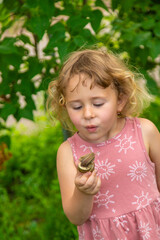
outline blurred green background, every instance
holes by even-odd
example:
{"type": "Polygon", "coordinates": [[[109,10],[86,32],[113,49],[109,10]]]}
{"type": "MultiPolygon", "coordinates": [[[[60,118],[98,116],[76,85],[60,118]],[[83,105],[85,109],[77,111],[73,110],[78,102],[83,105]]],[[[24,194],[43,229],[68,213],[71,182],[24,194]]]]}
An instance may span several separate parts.
{"type": "Polygon", "coordinates": [[[147,86],[151,93],[155,96],[155,100],[141,116],[152,120],[160,130],[160,12],[160,5],[159,0],[146,0],[142,2],[137,0],[74,0],[59,1],[53,0],[0,0],[0,240],[7,240],[67,240],[78,239],[76,227],[67,220],[63,212],[56,170],[56,154],[58,147],[66,138],[66,134],[58,123],[53,127],[47,115],[45,106],[48,83],[57,76],[66,55],[71,52],[80,48],[94,46],[103,47],[120,54],[121,58],[128,62],[131,68],[140,71],[145,77],[147,86]]]}

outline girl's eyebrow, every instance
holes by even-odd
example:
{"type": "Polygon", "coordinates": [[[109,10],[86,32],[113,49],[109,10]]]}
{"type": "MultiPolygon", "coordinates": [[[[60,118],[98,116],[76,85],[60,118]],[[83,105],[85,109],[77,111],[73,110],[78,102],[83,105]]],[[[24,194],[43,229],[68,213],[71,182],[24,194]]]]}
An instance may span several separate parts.
{"type": "MultiPolygon", "coordinates": [[[[74,99],[76,100],[71,100],[66,102],[66,104],[71,103],[78,103],[82,101],[79,99],[74,99]]],[[[92,97],[91,100],[95,100],[100,99],[105,100],[106,98],[107,97],[97,96],[96,97],[92,97]]]]}
{"type": "Polygon", "coordinates": [[[69,100],[71,101],[67,101],[66,104],[77,103],[81,102],[81,100],[69,100]]]}
{"type": "Polygon", "coordinates": [[[93,97],[90,99],[106,99],[106,97],[100,96],[95,96],[97,97],[93,97]]]}

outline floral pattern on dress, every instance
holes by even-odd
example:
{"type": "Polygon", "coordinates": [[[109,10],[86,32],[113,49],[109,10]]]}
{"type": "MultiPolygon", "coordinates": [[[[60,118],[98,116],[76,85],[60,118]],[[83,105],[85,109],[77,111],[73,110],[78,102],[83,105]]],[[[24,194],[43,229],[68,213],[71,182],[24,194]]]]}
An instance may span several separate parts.
{"type": "Polygon", "coordinates": [[[109,191],[105,192],[107,193],[102,193],[99,191],[97,195],[95,195],[94,203],[98,205],[97,206],[98,208],[102,206],[106,206],[104,207],[108,209],[110,204],[114,204],[116,202],[111,199],[115,196],[113,194],[109,195],[109,191]]]}
{"type": "Polygon", "coordinates": [[[95,163],[95,169],[97,170],[97,174],[100,178],[108,180],[108,179],[111,174],[115,174],[115,173],[114,169],[116,165],[114,164],[110,164],[112,163],[107,160],[109,159],[104,160],[106,161],[101,160],[103,161],[97,160],[97,163],[95,163]]]}
{"type": "Polygon", "coordinates": [[[102,235],[101,231],[98,227],[97,225],[95,229],[94,227],[92,231],[93,235],[93,239],[96,240],[105,240],[102,235]]]}
{"type": "Polygon", "coordinates": [[[140,236],[141,235],[143,240],[147,240],[150,239],[150,232],[152,229],[149,224],[150,223],[147,223],[140,221],[140,225],[138,226],[138,230],[136,231],[140,232],[140,236]]]}
{"type": "Polygon", "coordinates": [[[134,180],[142,182],[143,178],[145,178],[147,175],[147,168],[145,163],[137,162],[136,160],[135,164],[134,164],[131,166],[129,166],[130,170],[130,173],[126,174],[131,177],[131,181],[135,181],[134,180]]]}
{"type": "Polygon", "coordinates": [[[134,149],[132,145],[136,143],[136,141],[132,141],[130,140],[134,137],[131,137],[133,136],[127,137],[127,135],[124,135],[124,138],[118,139],[119,143],[118,145],[115,145],[115,147],[119,147],[119,151],[118,152],[124,151],[125,155],[127,152],[127,151],[131,149],[131,150],[135,150],[134,149]]]}
{"type": "Polygon", "coordinates": [[[150,204],[150,203],[152,199],[152,198],[149,197],[149,193],[147,192],[146,194],[142,191],[141,195],[138,196],[134,195],[134,196],[137,200],[138,201],[134,202],[131,203],[137,205],[137,208],[136,209],[138,210],[145,207],[150,204]]]}

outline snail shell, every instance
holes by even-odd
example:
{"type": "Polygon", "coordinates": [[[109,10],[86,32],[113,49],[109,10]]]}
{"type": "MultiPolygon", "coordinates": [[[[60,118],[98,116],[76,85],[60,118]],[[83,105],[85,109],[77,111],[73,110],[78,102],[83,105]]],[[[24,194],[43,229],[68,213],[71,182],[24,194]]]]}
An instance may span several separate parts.
{"type": "Polygon", "coordinates": [[[90,171],[92,172],[94,169],[94,163],[95,155],[92,151],[91,153],[85,155],[81,157],[80,157],[79,161],[80,161],[78,165],[78,170],[83,173],[90,171]]]}

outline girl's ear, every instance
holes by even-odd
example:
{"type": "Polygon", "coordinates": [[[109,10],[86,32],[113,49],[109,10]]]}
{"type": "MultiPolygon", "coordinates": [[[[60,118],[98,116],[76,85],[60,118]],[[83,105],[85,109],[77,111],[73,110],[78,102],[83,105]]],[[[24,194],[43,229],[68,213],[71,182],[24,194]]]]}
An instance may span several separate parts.
{"type": "Polygon", "coordinates": [[[118,97],[118,103],[117,108],[117,112],[121,112],[126,104],[127,102],[128,97],[124,94],[122,93],[120,93],[118,97]]]}

